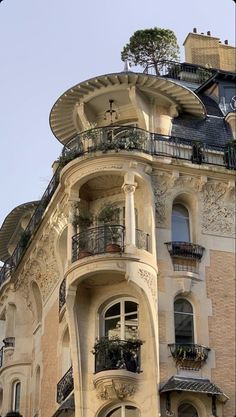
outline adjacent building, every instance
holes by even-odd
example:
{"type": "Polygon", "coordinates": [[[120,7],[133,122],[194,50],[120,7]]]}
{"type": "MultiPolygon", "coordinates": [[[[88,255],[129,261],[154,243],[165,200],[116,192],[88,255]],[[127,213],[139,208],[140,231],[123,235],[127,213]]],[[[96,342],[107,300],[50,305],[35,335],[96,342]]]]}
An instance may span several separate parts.
{"type": "MultiPolygon", "coordinates": [[[[185,63],[165,63],[160,76],[126,71],[98,76],[79,83],[61,95],[51,110],[50,121],[52,132],[63,145],[62,154],[53,165],[54,174],[41,200],[24,204],[12,210],[3,223],[0,232],[0,256],[4,263],[0,271],[0,328],[2,343],[0,358],[0,413],[2,417],[10,410],[20,411],[23,417],[210,417],[229,417],[235,415],[234,317],[235,313],[235,256],[234,252],[235,224],[236,112],[235,73],[231,67],[200,66],[209,62],[194,60],[187,54],[185,63]]],[[[185,46],[193,39],[202,35],[188,34],[185,46]]]]}

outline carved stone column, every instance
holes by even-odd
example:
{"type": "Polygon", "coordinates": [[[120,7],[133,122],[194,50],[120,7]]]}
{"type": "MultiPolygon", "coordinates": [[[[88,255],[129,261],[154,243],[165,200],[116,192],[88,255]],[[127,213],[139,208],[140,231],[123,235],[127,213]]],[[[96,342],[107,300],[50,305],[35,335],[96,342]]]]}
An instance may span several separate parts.
{"type": "Polygon", "coordinates": [[[125,237],[126,235],[125,243],[127,248],[131,249],[135,247],[136,243],[136,233],[135,214],[134,195],[136,187],[137,187],[137,183],[134,182],[134,174],[129,173],[125,175],[124,183],[122,187],[125,193],[125,222],[126,232],[125,237]]]}

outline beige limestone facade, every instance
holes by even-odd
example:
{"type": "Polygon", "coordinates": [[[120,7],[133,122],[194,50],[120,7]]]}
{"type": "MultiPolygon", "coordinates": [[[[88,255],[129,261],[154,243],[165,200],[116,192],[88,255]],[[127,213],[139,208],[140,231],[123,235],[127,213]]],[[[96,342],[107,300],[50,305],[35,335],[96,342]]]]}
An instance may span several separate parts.
{"type": "Polygon", "coordinates": [[[0,360],[0,415],[4,417],[12,408],[27,417],[234,417],[235,410],[235,163],[233,134],[223,114],[219,119],[227,133],[230,146],[217,146],[205,141],[202,145],[193,140],[197,134],[196,122],[201,126],[210,122],[209,110],[195,91],[168,78],[127,72],[97,77],[77,85],[61,96],[51,111],[50,122],[55,135],[65,146],[62,155],[54,165],[55,174],[23,234],[14,233],[32,208],[26,205],[23,211],[9,213],[0,231],[2,258],[5,262],[0,272],[0,313],[2,346],[0,360]],[[192,135],[187,139],[183,131],[189,120],[193,121],[192,135]],[[184,137],[175,136],[174,129],[179,120],[184,137]]]}

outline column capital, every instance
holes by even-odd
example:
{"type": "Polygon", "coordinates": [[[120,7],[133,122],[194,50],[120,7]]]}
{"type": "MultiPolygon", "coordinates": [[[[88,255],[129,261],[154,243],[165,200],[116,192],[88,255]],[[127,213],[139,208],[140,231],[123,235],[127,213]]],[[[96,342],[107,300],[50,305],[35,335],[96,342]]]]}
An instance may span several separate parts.
{"type": "Polygon", "coordinates": [[[123,191],[124,189],[125,194],[130,194],[135,192],[137,185],[137,183],[124,183],[122,186],[123,191]]]}

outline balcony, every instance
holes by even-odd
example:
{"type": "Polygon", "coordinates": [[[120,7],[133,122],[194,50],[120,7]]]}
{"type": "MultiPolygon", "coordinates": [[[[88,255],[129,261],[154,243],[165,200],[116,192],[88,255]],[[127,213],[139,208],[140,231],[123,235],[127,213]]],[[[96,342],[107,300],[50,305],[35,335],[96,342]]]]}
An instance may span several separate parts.
{"type": "Polygon", "coordinates": [[[138,339],[136,340],[131,340],[109,339],[105,337],[97,341],[94,347],[93,353],[95,356],[95,373],[107,370],[111,370],[124,369],[131,372],[136,373],[140,373],[140,348],[143,342],[138,339]]]}
{"type": "Polygon", "coordinates": [[[198,272],[198,265],[203,255],[205,249],[199,245],[187,242],[181,242],[176,241],[172,242],[167,242],[165,243],[172,259],[173,266],[175,271],[183,271],[198,272]]]}
{"type": "Polygon", "coordinates": [[[208,353],[210,349],[204,346],[199,345],[195,344],[169,344],[170,351],[172,356],[175,361],[177,367],[188,370],[199,370],[206,361],[208,357],[208,353]]]}
{"type": "Polygon", "coordinates": [[[65,374],[58,383],[57,386],[57,403],[62,403],[74,389],[73,372],[73,368],[71,367],[65,374]]]}

